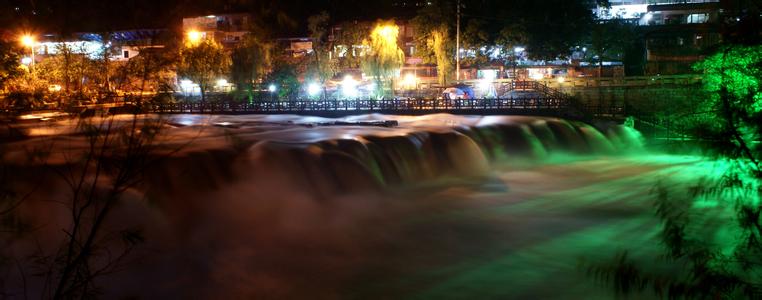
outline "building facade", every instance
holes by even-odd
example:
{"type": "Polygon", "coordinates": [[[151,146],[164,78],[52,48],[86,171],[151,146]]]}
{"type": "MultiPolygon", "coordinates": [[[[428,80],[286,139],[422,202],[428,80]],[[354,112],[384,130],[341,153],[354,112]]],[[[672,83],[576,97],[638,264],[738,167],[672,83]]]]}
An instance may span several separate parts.
{"type": "Polygon", "coordinates": [[[183,32],[197,34],[202,39],[211,39],[227,47],[232,47],[241,42],[250,31],[251,21],[251,15],[243,13],[227,14],[202,16],[183,18],[182,25],[183,32]]]}

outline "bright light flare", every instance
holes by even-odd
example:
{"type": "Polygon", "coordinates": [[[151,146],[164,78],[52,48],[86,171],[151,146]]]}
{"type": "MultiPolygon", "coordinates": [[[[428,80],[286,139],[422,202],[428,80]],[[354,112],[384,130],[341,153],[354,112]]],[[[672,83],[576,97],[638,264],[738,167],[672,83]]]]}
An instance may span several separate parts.
{"type": "Polygon", "coordinates": [[[268,91],[271,93],[275,93],[277,90],[277,86],[274,84],[270,84],[268,87],[268,91]]]}
{"type": "Polygon", "coordinates": [[[225,79],[220,79],[216,81],[216,85],[219,87],[225,87],[229,85],[228,81],[225,79]]]}
{"type": "Polygon", "coordinates": [[[191,30],[187,32],[187,39],[191,44],[195,44],[199,42],[202,38],[202,33],[195,30],[191,30]]]}
{"type": "Polygon", "coordinates": [[[565,82],[566,78],[565,80],[565,77],[561,76],[557,78],[557,82],[561,84],[565,82]]]}
{"type": "Polygon", "coordinates": [[[534,80],[542,80],[545,76],[542,72],[542,71],[535,69],[529,69],[529,77],[534,80]]]}
{"type": "Polygon", "coordinates": [[[350,75],[346,75],[342,81],[341,86],[342,93],[345,97],[352,98],[356,98],[359,94],[358,90],[357,89],[358,82],[350,75]]]}
{"type": "Polygon", "coordinates": [[[20,40],[21,44],[25,46],[26,47],[32,47],[34,46],[36,42],[34,37],[30,35],[23,35],[20,40]]]}
{"type": "Polygon", "coordinates": [[[385,26],[380,26],[375,29],[374,31],[380,36],[387,40],[396,40],[398,35],[399,29],[397,26],[389,25],[383,25],[385,26]]]}
{"type": "Polygon", "coordinates": [[[309,83],[307,87],[307,92],[309,96],[314,97],[319,95],[321,91],[321,86],[316,83],[309,83]]]}
{"type": "Polygon", "coordinates": [[[21,59],[21,63],[24,65],[30,65],[32,61],[33,60],[29,57],[24,57],[21,59]]]}
{"type": "Polygon", "coordinates": [[[413,89],[417,87],[418,78],[414,75],[416,74],[409,73],[407,74],[406,74],[402,82],[404,86],[410,89],[413,89]]]}
{"type": "Polygon", "coordinates": [[[184,79],[180,81],[180,86],[184,88],[191,87],[193,86],[193,82],[190,80],[184,79]]]}

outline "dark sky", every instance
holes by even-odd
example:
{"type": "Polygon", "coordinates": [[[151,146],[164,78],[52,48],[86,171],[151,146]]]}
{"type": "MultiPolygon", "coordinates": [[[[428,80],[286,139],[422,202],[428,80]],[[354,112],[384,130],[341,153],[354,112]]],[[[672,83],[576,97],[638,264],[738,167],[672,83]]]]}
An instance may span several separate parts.
{"type": "Polygon", "coordinates": [[[92,31],[118,30],[140,28],[175,28],[179,26],[183,16],[203,15],[230,12],[249,12],[268,24],[276,24],[275,29],[279,34],[298,34],[303,30],[307,16],[326,10],[337,20],[360,19],[413,15],[416,9],[402,6],[403,2],[408,6],[416,0],[375,0],[369,1],[353,0],[192,0],[0,0],[0,26],[8,30],[18,27],[26,28],[39,32],[54,32],[58,33],[92,31]],[[278,15],[290,17],[297,26],[277,25],[278,15]]]}

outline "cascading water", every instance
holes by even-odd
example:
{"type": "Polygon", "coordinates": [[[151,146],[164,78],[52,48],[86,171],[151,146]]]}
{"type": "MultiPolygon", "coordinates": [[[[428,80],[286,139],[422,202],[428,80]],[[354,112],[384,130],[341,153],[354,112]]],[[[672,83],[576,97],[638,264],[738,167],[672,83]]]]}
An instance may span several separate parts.
{"type": "MultiPolygon", "coordinates": [[[[178,116],[162,121],[151,165],[145,170],[141,184],[132,187],[122,196],[124,203],[115,210],[108,227],[144,227],[150,247],[140,254],[148,257],[146,263],[127,271],[127,276],[103,282],[109,295],[154,297],[235,298],[276,294],[287,297],[304,295],[290,289],[297,286],[320,291],[333,285],[313,282],[317,276],[312,270],[331,270],[328,281],[345,282],[354,276],[349,266],[362,263],[369,250],[366,242],[356,246],[367,234],[381,240],[395,232],[397,216],[412,208],[386,193],[424,183],[450,178],[471,178],[488,182],[495,166],[522,166],[539,164],[555,155],[595,156],[643,150],[642,139],[634,129],[617,125],[607,128],[605,135],[590,125],[553,118],[514,116],[473,117],[440,114],[415,117],[406,116],[366,115],[343,118],[340,126],[333,119],[293,116],[178,116]],[[143,292],[134,292],[135,286],[144,286],[146,282],[163,282],[143,292]],[[379,121],[396,120],[400,126],[384,127],[379,121]],[[193,288],[181,291],[180,286],[193,288]]],[[[51,252],[60,240],[61,228],[66,228],[67,207],[56,204],[49,199],[65,199],[71,192],[57,172],[81,169],[79,157],[89,146],[86,137],[78,134],[74,122],[64,121],[52,125],[55,136],[35,125],[14,128],[16,142],[6,144],[2,158],[17,182],[12,186],[17,194],[25,194],[25,189],[36,190],[20,208],[20,217],[26,224],[46,224],[30,239],[20,238],[7,246],[2,254],[12,256],[34,252],[37,246],[51,252]],[[43,162],[31,162],[29,149],[46,147],[55,144],[43,162]]],[[[129,118],[121,117],[117,126],[130,126],[129,118]]],[[[21,282],[18,274],[8,281],[8,286],[21,282]]],[[[106,190],[110,178],[98,182],[106,190]]]]}

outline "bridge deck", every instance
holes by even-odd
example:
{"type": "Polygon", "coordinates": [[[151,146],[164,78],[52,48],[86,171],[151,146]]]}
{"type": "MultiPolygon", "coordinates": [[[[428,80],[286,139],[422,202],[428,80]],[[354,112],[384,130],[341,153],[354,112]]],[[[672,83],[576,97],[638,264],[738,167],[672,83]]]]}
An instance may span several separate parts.
{"type": "Polygon", "coordinates": [[[624,108],[619,106],[603,107],[585,107],[581,109],[572,105],[570,101],[564,97],[552,98],[489,99],[404,99],[382,100],[292,100],[288,101],[272,100],[247,103],[223,102],[189,102],[165,104],[151,104],[146,107],[149,112],[169,114],[291,114],[333,116],[374,113],[397,114],[423,114],[438,113],[495,115],[500,114],[525,115],[558,116],[568,117],[585,113],[600,117],[615,117],[624,116],[624,108]]]}

